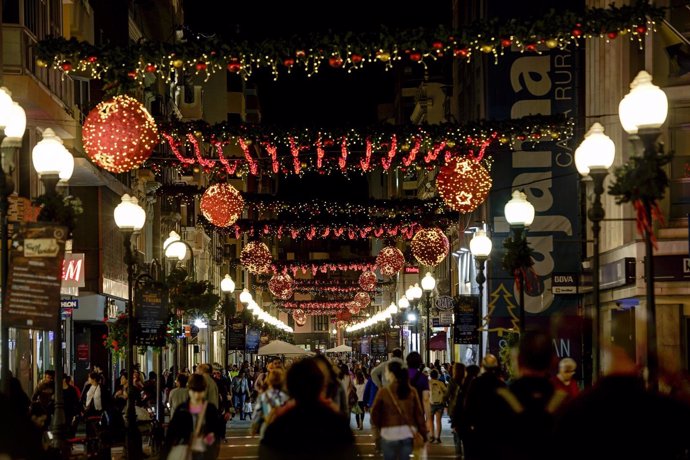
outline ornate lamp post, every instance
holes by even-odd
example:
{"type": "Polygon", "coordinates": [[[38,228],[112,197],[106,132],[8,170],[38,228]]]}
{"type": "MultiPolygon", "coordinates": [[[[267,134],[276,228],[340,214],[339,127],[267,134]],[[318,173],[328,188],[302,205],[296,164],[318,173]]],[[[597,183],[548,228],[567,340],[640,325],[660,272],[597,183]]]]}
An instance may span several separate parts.
{"type": "Polygon", "coordinates": [[[598,123],[594,123],[575,153],[575,163],[578,170],[583,177],[592,176],[594,188],[594,197],[592,205],[587,214],[592,224],[593,243],[592,250],[592,279],[593,295],[591,313],[593,330],[592,339],[592,370],[594,379],[599,375],[600,365],[600,326],[601,322],[600,315],[600,283],[599,279],[600,265],[599,248],[600,224],[605,216],[605,211],[601,202],[601,196],[604,191],[604,181],[615,158],[615,146],[613,142],[604,132],[603,126],[598,123]]]}
{"type": "Polygon", "coordinates": [[[436,285],[436,281],[430,272],[427,272],[421,282],[422,288],[426,297],[426,320],[425,343],[426,341],[425,350],[426,365],[430,367],[430,337],[431,327],[430,323],[431,307],[431,302],[430,297],[436,285]]]}
{"type": "Polygon", "coordinates": [[[398,301],[398,315],[400,328],[399,339],[399,344],[401,349],[403,349],[403,323],[407,320],[407,316],[406,312],[410,305],[409,301],[405,295],[402,295],[398,301]]]}
{"type": "MultiPolygon", "coordinates": [[[[43,131],[43,139],[37,143],[32,151],[32,161],[35,169],[44,186],[46,196],[52,196],[56,194],[56,186],[60,180],[70,180],[74,167],[74,159],[67,149],[63,145],[62,141],[49,127],[43,131]]],[[[63,378],[64,374],[62,350],[62,321],[61,314],[58,314],[55,328],[53,346],[53,358],[55,369],[55,410],[51,425],[52,438],[51,442],[53,447],[65,454],[67,448],[65,442],[67,430],[64,407],[63,390],[63,378]]]]}
{"type": "MultiPolygon", "coordinates": [[[[224,295],[226,304],[229,309],[231,307],[230,303],[235,301],[230,297],[235,290],[235,282],[229,274],[226,274],[220,285],[221,290],[224,295]]],[[[227,370],[228,360],[228,348],[227,344],[229,339],[230,333],[228,309],[226,309],[224,317],[225,321],[225,346],[223,352],[223,362],[224,370],[227,370]]]]}
{"type": "MultiPolygon", "coordinates": [[[[474,257],[477,271],[476,280],[478,287],[480,316],[483,306],[483,291],[486,278],[484,274],[485,263],[491,253],[492,247],[492,242],[484,230],[481,229],[476,231],[470,243],[470,250],[474,257]]],[[[483,355],[483,339],[481,330],[479,336],[479,346],[478,362],[481,362],[483,355]]]]}
{"type": "MultiPolygon", "coordinates": [[[[652,76],[644,70],[639,72],[631,84],[631,90],[619,104],[619,118],[624,129],[630,134],[636,133],[644,148],[642,162],[646,168],[655,165],[654,177],[648,180],[658,182],[663,171],[658,168],[661,164],[658,160],[661,153],[656,142],[661,132],[660,128],[666,120],[668,109],[668,101],[664,92],[658,87],[652,83],[652,76]]],[[[647,356],[648,384],[651,390],[656,390],[658,385],[658,370],[656,324],[655,318],[656,314],[654,284],[653,249],[653,209],[656,209],[656,197],[640,195],[639,199],[633,199],[633,204],[638,208],[638,222],[643,221],[645,248],[646,309],[647,321],[647,356]]],[[[666,185],[664,184],[662,190],[662,195],[666,185]]]]}
{"type": "Polygon", "coordinates": [[[417,335],[417,342],[415,346],[415,350],[419,351],[419,346],[418,342],[419,338],[419,326],[418,321],[420,317],[418,306],[418,302],[422,295],[422,291],[417,282],[414,286],[410,285],[406,291],[405,296],[409,302],[412,306],[412,310],[408,314],[407,318],[409,323],[414,323],[414,329],[417,335]]]}
{"type": "Polygon", "coordinates": [[[124,194],[121,199],[121,203],[114,209],[114,220],[123,235],[125,255],[124,260],[127,267],[128,293],[127,357],[126,366],[128,373],[128,399],[126,411],[127,429],[127,437],[126,444],[128,460],[140,459],[141,455],[141,439],[137,424],[135,409],[136,399],[136,391],[133,391],[134,387],[134,315],[133,295],[134,279],[134,267],[136,262],[131,245],[132,234],[142,229],[146,220],[145,210],[138,204],[137,198],[124,194]]]}
{"type": "Polygon", "coordinates": [[[195,277],[194,256],[192,247],[184,240],[180,236],[177,232],[171,231],[168,238],[164,242],[164,253],[167,258],[172,260],[176,259],[180,261],[186,260],[188,251],[189,249],[189,258],[191,265],[190,273],[193,279],[195,277]]]}
{"type": "MultiPolygon", "coordinates": [[[[531,225],[535,216],[535,210],[533,205],[526,199],[526,195],[519,190],[515,190],[512,195],[512,199],[505,205],[504,210],[505,217],[513,232],[515,240],[526,243],[525,229],[531,225]]],[[[519,282],[519,293],[520,313],[519,317],[520,325],[520,333],[524,332],[526,324],[525,315],[524,284],[525,286],[524,271],[520,269],[519,282]]]]}
{"type": "MultiPolygon", "coordinates": [[[[0,163],[0,241],[5,242],[9,241],[8,230],[8,220],[7,216],[9,208],[8,198],[14,190],[14,184],[10,175],[14,166],[14,158],[21,145],[26,126],[26,114],[20,105],[12,100],[10,91],[4,87],[0,87],[0,128],[5,136],[2,140],[2,159],[0,163]]],[[[10,390],[9,367],[9,326],[3,318],[0,334],[0,362],[2,382],[2,392],[7,395],[10,390]]],[[[1,244],[0,249],[0,261],[1,281],[0,302],[5,308],[5,295],[7,291],[7,278],[9,270],[9,255],[7,244],[1,244]]]]}

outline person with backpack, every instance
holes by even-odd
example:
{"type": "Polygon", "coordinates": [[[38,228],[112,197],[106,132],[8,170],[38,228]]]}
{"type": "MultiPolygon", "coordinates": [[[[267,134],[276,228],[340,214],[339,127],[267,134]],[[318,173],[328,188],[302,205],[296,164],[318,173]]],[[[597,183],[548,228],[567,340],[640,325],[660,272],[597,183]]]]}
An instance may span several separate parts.
{"type": "Polygon", "coordinates": [[[436,442],[440,444],[441,440],[442,423],[441,420],[446,404],[448,391],[445,383],[439,380],[439,373],[437,369],[433,369],[430,373],[429,388],[430,386],[431,419],[431,434],[430,443],[436,442]]]}

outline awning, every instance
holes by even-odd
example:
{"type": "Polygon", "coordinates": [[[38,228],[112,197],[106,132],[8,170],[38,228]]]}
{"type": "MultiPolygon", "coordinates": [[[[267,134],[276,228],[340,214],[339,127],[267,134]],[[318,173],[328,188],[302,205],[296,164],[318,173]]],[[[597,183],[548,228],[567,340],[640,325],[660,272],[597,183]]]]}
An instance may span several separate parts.
{"type": "Polygon", "coordinates": [[[430,338],[429,345],[430,350],[438,351],[442,351],[446,350],[447,346],[447,336],[445,330],[437,333],[432,337],[430,338]]]}

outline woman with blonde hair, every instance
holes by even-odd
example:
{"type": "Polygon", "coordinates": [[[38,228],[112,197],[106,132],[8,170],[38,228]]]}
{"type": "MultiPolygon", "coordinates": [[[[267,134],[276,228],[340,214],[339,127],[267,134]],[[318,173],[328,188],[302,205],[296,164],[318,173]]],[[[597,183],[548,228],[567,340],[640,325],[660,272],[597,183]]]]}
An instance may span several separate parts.
{"type": "Polygon", "coordinates": [[[284,383],[284,371],[280,368],[274,368],[268,374],[266,378],[267,388],[259,396],[256,403],[256,407],[252,419],[252,434],[258,433],[262,439],[266,428],[272,418],[275,409],[284,405],[290,397],[282,390],[284,383]]]}

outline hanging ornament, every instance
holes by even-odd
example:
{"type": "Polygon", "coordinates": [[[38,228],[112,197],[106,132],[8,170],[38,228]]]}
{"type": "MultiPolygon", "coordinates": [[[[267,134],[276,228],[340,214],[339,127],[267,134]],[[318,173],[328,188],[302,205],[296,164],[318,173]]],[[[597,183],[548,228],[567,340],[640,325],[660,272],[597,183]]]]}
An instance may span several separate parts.
{"type": "Polygon", "coordinates": [[[244,207],[244,200],[239,191],[231,185],[226,183],[219,183],[213,185],[206,189],[200,201],[200,206],[202,214],[209,222],[218,227],[226,227],[234,224],[241,215],[244,207]]]}
{"type": "Polygon", "coordinates": [[[353,300],[354,303],[361,309],[368,307],[371,301],[371,299],[368,293],[364,292],[358,292],[355,296],[353,300]]]}
{"type": "Polygon", "coordinates": [[[444,260],[449,251],[449,240],[441,229],[437,228],[430,228],[418,231],[412,240],[411,245],[412,253],[417,260],[423,265],[429,267],[434,267],[444,260]]]}
{"type": "Polygon", "coordinates": [[[251,241],[241,250],[240,260],[241,264],[251,273],[256,275],[269,273],[270,269],[271,269],[272,257],[270,250],[264,243],[256,241],[251,241]]]}
{"type": "Polygon", "coordinates": [[[102,102],[95,107],[89,114],[84,123],[82,132],[84,148],[88,156],[94,163],[108,171],[115,173],[121,173],[129,171],[140,166],[151,154],[158,141],[158,133],[155,121],[143,105],[135,99],[125,95],[120,95],[110,100],[102,102]]]}
{"type": "Polygon", "coordinates": [[[454,210],[464,213],[473,212],[487,197],[492,185],[491,176],[484,166],[468,158],[456,158],[441,168],[436,180],[437,189],[447,206],[454,210]]]}
{"type": "Polygon", "coordinates": [[[360,307],[358,303],[354,301],[353,301],[348,304],[348,311],[353,315],[357,315],[360,311],[360,307]]]}
{"type": "Polygon", "coordinates": [[[391,246],[387,246],[380,251],[376,259],[376,263],[382,275],[388,276],[392,276],[399,272],[403,268],[405,261],[403,253],[395,247],[391,246]]]}
{"type": "Polygon", "coordinates": [[[340,322],[345,322],[349,321],[352,317],[351,313],[349,311],[345,310],[340,310],[336,315],[337,321],[340,322]]]}
{"type": "Polygon", "coordinates": [[[376,288],[377,282],[377,278],[376,274],[372,271],[365,271],[360,275],[359,280],[359,286],[365,291],[372,291],[376,288]]]}
{"type": "Polygon", "coordinates": [[[301,309],[295,309],[292,313],[293,320],[294,320],[296,325],[301,327],[305,325],[307,320],[307,316],[305,312],[301,309]]]}
{"type": "Polygon", "coordinates": [[[276,274],[269,280],[268,285],[270,292],[276,297],[281,300],[287,300],[291,298],[293,294],[293,279],[287,274],[276,274]]]}

